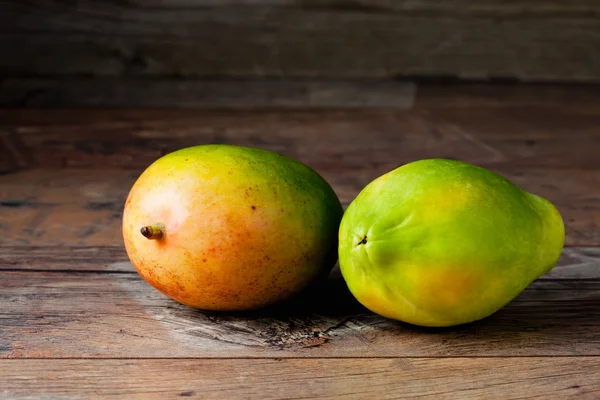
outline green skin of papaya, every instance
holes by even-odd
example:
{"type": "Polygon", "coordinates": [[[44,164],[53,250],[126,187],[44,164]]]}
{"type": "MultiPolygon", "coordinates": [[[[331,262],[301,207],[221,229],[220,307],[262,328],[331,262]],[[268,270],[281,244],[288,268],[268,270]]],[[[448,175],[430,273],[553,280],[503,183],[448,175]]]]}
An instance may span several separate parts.
{"type": "Polygon", "coordinates": [[[564,244],[564,225],[560,214],[549,201],[521,189],[496,173],[464,162],[441,159],[427,159],[407,164],[378,178],[365,187],[347,209],[342,219],[339,234],[339,260],[341,271],[349,289],[359,302],[372,311],[385,317],[421,326],[446,327],[477,321],[494,313],[511,301],[533,281],[550,271],[557,262],[564,244]]]}

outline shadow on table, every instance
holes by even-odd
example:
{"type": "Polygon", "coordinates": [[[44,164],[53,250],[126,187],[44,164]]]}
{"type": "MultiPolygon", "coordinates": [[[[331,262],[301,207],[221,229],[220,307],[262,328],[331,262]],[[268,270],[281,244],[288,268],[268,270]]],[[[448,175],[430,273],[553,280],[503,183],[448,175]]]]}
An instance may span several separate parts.
{"type": "MultiPolygon", "coordinates": [[[[176,318],[176,324],[194,326],[187,334],[215,338],[242,345],[284,349],[316,347],[335,341],[343,341],[346,336],[358,336],[364,345],[362,350],[356,350],[357,354],[379,352],[371,346],[384,342],[392,343],[397,340],[424,341],[444,354],[465,355],[485,349],[489,353],[490,345],[495,343],[496,348],[491,351],[508,351],[519,354],[527,348],[545,343],[568,352],[569,346],[577,349],[577,343],[583,338],[592,344],[600,340],[595,334],[600,327],[600,293],[597,282],[539,281],[533,284],[515,300],[491,316],[479,321],[454,327],[440,328],[420,327],[384,318],[373,313],[361,305],[349,291],[337,268],[327,279],[318,282],[293,299],[259,310],[244,312],[220,312],[196,311],[172,302],[170,307],[170,318],[176,318]]],[[[409,351],[419,355],[421,351],[417,348],[409,351]]]]}

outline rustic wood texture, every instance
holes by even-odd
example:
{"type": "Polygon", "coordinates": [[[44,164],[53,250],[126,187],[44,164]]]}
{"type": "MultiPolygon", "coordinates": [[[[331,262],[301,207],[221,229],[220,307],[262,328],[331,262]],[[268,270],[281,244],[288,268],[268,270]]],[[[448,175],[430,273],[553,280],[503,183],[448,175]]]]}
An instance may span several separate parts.
{"type": "Polygon", "coordinates": [[[119,395],[127,398],[158,399],[196,397],[207,399],[261,399],[322,398],[363,399],[369,397],[380,399],[414,398],[439,399],[482,399],[571,398],[594,399],[600,397],[600,357],[577,358],[547,358],[417,359],[296,360],[105,360],[92,363],[82,360],[46,360],[0,361],[0,384],[8,398],[31,395],[47,398],[104,397],[119,395]]]}
{"type": "MultiPolygon", "coordinates": [[[[0,224],[4,232],[0,239],[0,246],[44,245],[49,246],[66,245],[89,246],[121,246],[120,226],[123,207],[128,191],[139,174],[137,170],[103,169],[42,170],[36,169],[0,176],[0,211],[3,215],[0,224]]],[[[530,191],[546,197],[556,204],[562,215],[567,229],[566,246],[583,246],[599,244],[600,239],[600,195],[595,191],[600,185],[600,170],[571,169],[505,170],[493,168],[512,181],[530,191]]],[[[391,169],[387,167],[359,169],[355,171],[320,168],[316,169],[330,182],[344,204],[348,204],[361,189],[373,179],[391,169]]]]}
{"type": "MultiPolygon", "coordinates": [[[[0,271],[4,271],[77,272],[135,273],[123,246],[37,246],[27,245],[25,246],[2,246],[0,254],[0,271]]],[[[554,269],[538,279],[544,280],[549,279],[587,279],[592,280],[597,279],[600,267],[600,247],[567,247],[562,250],[562,255],[554,269]]],[[[335,268],[333,274],[340,273],[335,268]]]]}
{"type": "Polygon", "coordinates": [[[402,398],[419,396],[435,398],[597,398],[600,394],[600,190],[600,99],[595,88],[550,86],[521,87],[420,85],[412,104],[405,109],[285,109],[207,110],[124,109],[0,110],[0,376],[0,398],[71,398],[119,396],[129,398],[366,398],[402,398]],[[349,293],[337,267],[330,276],[287,303],[248,313],[217,313],[192,310],[165,297],[143,281],[126,258],[120,231],[121,213],[126,194],[141,170],[165,152],[197,143],[236,143],[271,149],[296,157],[317,169],[331,184],[346,205],[367,182],[401,164],[426,157],[447,157],[469,161],[497,171],[520,186],[554,201],[564,216],[568,239],[559,264],[496,314],[481,321],[457,327],[440,329],[421,328],[379,317],[361,306],[349,293]]]}
{"type": "Polygon", "coordinates": [[[4,269],[0,283],[0,302],[3,306],[0,322],[0,358],[81,357],[105,358],[114,357],[375,357],[509,356],[600,355],[600,313],[597,306],[600,296],[600,248],[566,249],[561,263],[551,273],[534,283],[506,307],[485,320],[463,326],[445,329],[419,328],[380,317],[363,308],[350,294],[338,270],[297,298],[275,307],[247,313],[217,313],[192,310],[165,297],[143,281],[122,255],[111,262],[106,262],[115,249],[65,249],[61,253],[62,268],[47,262],[61,250],[53,248],[46,255],[39,249],[33,249],[34,255],[17,262],[4,256],[0,261],[4,269]],[[87,266],[97,259],[94,269],[87,266]]]}
{"type": "Polygon", "coordinates": [[[494,77],[541,81],[599,81],[600,75],[598,27],[600,23],[599,3],[588,0],[569,1],[531,0],[512,2],[489,0],[482,2],[454,1],[318,0],[209,1],[205,0],[151,1],[92,1],[60,2],[7,0],[1,3],[0,74],[7,76],[216,77],[359,78],[421,77],[439,76],[475,79],[494,77]]]}
{"type": "Polygon", "coordinates": [[[567,228],[567,246],[596,245],[600,239],[600,157],[600,101],[594,88],[541,87],[537,88],[482,86],[451,86],[444,89],[422,85],[411,110],[382,109],[372,110],[146,110],[0,110],[0,170],[8,174],[0,178],[2,208],[11,211],[2,222],[9,233],[0,238],[0,246],[71,244],[81,246],[120,246],[119,223],[125,196],[139,173],[159,156],[178,148],[205,143],[230,143],[267,148],[292,156],[312,166],[330,182],[344,203],[348,204],[363,187],[374,178],[404,163],[423,158],[440,157],[458,159],[487,167],[505,176],[524,188],[547,198],[556,204],[564,217],[567,228]]]}
{"type": "Polygon", "coordinates": [[[292,108],[329,108],[334,107],[361,108],[392,107],[398,109],[410,108],[414,100],[415,83],[392,81],[378,82],[371,81],[361,82],[310,81],[206,80],[88,79],[4,79],[0,84],[0,106],[15,107],[91,107],[98,106],[125,107],[212,108],[225,107],[246,108],[269,107],[292,108]]]}
{"type": "Polygon", "coordinates": [[[96,167],[143,168],[162,154],[182,146],[204,143],[234,143],[258,146],[284,152],[316,167],[359,170],[369,167],[391,167],[423,157],[441,157],[458,158],[486,166],[576,168],[599,168],[600,162],[597,149],[600,143],[600,97],[596,87],[579,87],[543,86],[539,87],[463,86],[435,87],[420,84],[413,109],[343,110],[285,110],[277,109],[233,111],[143,109],[139,110],[93,110],[79,109],[57,110],[0,110],[0,150],[5,152],[16,169],[28,166],[51,167],[96,167]]]}

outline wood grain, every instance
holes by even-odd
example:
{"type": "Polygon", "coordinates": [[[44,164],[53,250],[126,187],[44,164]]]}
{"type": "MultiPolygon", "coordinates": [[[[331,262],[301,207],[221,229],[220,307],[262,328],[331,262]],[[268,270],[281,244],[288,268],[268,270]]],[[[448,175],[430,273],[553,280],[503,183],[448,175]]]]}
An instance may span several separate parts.
{"type": "Polygon", "coordinates": [[[445,110],[478,109],[522,109],[522,111],[546,109],[552,109],[564,115],[571,112],[584,115],[597,114],[600,106],[599,89],[595,85],[527,84],[487,84],[475,83],[467,84],[458,82],[442,84],[421,82],[418,86],[418,95],[415,101],[415,108],[445,110]]]}
{"type": "MultiPolygon", "coordinates": [[[[417,84],[406,80],[388,80],[366,79],[342,80],[243,79],[145,78],[103,78],[57,77],[35,78],[11,77],[0,80],[0,106],[13,108],[28,107],[31,113],[31,108],[75,107],[80,111],[93,107],[157,107],[170,109],[175,108],[229,108],[233,109],[262,108],[296,109],[309,108],[380,108],[407,109],[414,105],[417,84]]],[[[464,108],[538,108],[555,107],[563,116],[567,111],[581,113],[597,113],[600,99],[596,85],[565,85],[547,83],[534,85],[465,83],[446,81],[442,84],[433,82],[419,81],[418,105],[433,108],[459,109],[464,108]]]]}
{"type": "MultiPolygon", "coordinates": [[[[0,247],[0,271],[78,272],[136,273],[128,258],[124,246],[99,246],[95,247],[69,246],[34,246],[0,247]]],[[[539,278],[543,280],[577,279],[592,280],[600,278],[600,247],[571,247],[563,249],[562,254],[556,266],[547,274],[539,278]]],[[[336,266],[332,275],[340,274],[336,266]]]]}
{"type": "Polygon", "coordinates": [[[217,108],[255,108],[260,107],[297,108],[364,108],[387,107],[402,109],[410,108],[414,100],[415,87],[414,83],[394,81],[376,82],[294,81],[222,80],[112,79],[18,79],[4,79],[0,85],[0,106],[19,107],[138,107],[217,108]]]}
{"type": "Polygon", "coordinates": [[[326,359],[304,360],[102,360],[0,360],[0,385],[7,397],[19,399],[23,396],[67,399],[85,397],[108,397],[118,395],[129,398],[158,399],[185,398],[189,397],[209,399],[267,399],[322,398],[362,399],[369,397],[380,399],[418,398],[445,399],[482,399],[566,398],[575,397],[591,399],[600,397],[600,357],[577,358],[559,358],[447,359],[356,359],[338,360],[326,359]]]}
{"type": "Polygon", "coordinates": [[[220,110],[0,110],[0,154],[4,155],[0,167],[5,175],[0,177],[0,199],[5,216],[0,223],[7,233],[0,240],[2,246],[46,245],[85,246],[121,246],[120,217],[127,192],[141,171],[161,155],[182,147],[205,143],[224,143],[253,146],[277,151],[298,159],[313,167],[331,183],[345,205],[366,185],[375,178],[405,163],[419,159],[437,157],[458,159],[490,168],[527,190],[545,197],[557,205],[566,222],[568,246],[600,244],[600,158],[597,150],[600,145],[600,106],[593,91],[553,87],[508,89],[495,91],[485,86],[438,89],[429,86],[421,91],[412,110],[250,110],[242,111],[220,110]]]}
{"type": "Polygon", "coordinates": [[[600,295],[600,248],[565,248],[557,267],[534,283],[512,303],[489,318],[476,323],[450,329],[424,329],[384,319],[363,308],[348,291],[337,268],[327,280],[316,284],[299,297],[279,306],[248,313],[218,313],[195,311],[171,301],[142,281],[129,262],[122,247],[32,247],[0,248],[0,303],[5,304],[0,317],[0,358],[71,357],[267,357],[477,356],[600,355],[600,317],[596,305],[600,295]]]}
{"type": "Polygon", "coordinates": [[[599,81],[600,73],[597,50],[600,46],[598,4],[588,0],[566,2],[530,0],[512,4],[496,0],[473,4],[460,0],[439,4],[433,1],[332,1],[204,1],[148,2],[79,1],[75,3],[13,0],[2,2],[0,43],[3,53],[0,63],[0,73],[5,76],[94,76],[199,77],[372,78],[446,76],[468,79],[483,79],[494,77],[541,81],[599,81]]]}
{"type": "MultiPolygon", "coordinates": [[[[498,89],[480,86],[423,86],[411,110],[204,110],[0,110],[0,338],[0,398],[77,398],[86,397],[167,398],[191,397],[210,398],[387,398],[410,397],[453,398],[598,398],[600,394],[600,247],[571,247],[600,245],[600,167],[597,155],[600,104],[593,90],[551,87],[498,89]],[[453,328],[425,329],[382,318],[363,308],[348,291],[338,269],[293,300],[267,309],[244,313],[215,313],[193,310],[171,301],[144,282],[127,261],[120,233],[121,209],[130,186],[144,167],[166,151],[199,142],[232,143],[268,148],[296,157],[316,168],[333,186],[346,205],[369,180],[408,160],[434,156],[458,158],[488,166],[526,189],[553,200],[564,215],[568,242],[558,266],[535,282],[506,307],[482,321],[453,328]]],[[[464,12],[485,13],[488,2],[480,5],[464,12]]],[[[518,12],[505,5],[507,15],[518,12]]],[[[201,4],[180,0],[186,6],[201,4]]]]}
{"type": "MultiPolygon", "coordinates": [[[[11,271],[26,270],[43,272],[47,271],[78,272],[116,272],[135,273],[132,266],[129,262],[124,246],[104,246],[90,247],[62,245],[58,246],[32,246],[0,247],[0,270],[11,271]]],[[[561,265],[568,266],[595,262],[596,248],[572,248],[565,250],[565,254],[562,258],[561,265]]]]}
{"type": "MultiPolygon", "coordinates": [[[[593,93],[573,93],[569,101],[567,91],[556,93],[552,104],[538,104],[535,95],[510,104],[510,98],[496,107],[484,104],[490,99],[476,92],[450,100],[445,93],[419,95],[414,110],[255,110],[251,111],[167,110],[0,110],[0,132],[21,148],[23,163],[45,167],[93,167],[144,168],[161,155],[182,147],[206,143],[224,143],[255,146],[278,151],[299,159],[315,167],[362,170],[374,167],[391,168],[416,159],[436,157],[453,158],[486,166],[584,168],[600,168],[600,158],[597,150],[600,145],[600,103],[587,102],[593,93]],[[580,108],[561,107],[565,103],[580,104],[580,108]]],[[[0,143],[0,152],[3,147],[9,151],[9,145],[0,143]]],[[[514,90],[514,96],[519,97],[520,91],[514,90]]]]}
{"type": "MultiPolygon", "coordinates": [[[[0,176],[0,227],[4,230],[0,240],[0,246],[122,246],[121,219],[124,202],[130,188],[141,171],[109,168],[103,169],[34,169],[0,176]]],[[[593,246],[600,244],[600,194],[597,190],[600,185],[600,170],[568,169],[535,169],[525,168],[515,169],[492,168],[516,184],[553,202],[561,212],[566,226],[566,246],[593,246]]],[[[316,168],[332,186],[344,204],[348,204],[371,180],[390,170],[387,166],[349,168],[341,170],[316,164],[316,168]]],[[[99,158],[124,157],[122,153],[109,153],[108,157],[100,154],[99,158]]]]}
{"type": "Polygon", "coordinates": [[[420,328],[379,317],[361,306],[350,293],[338,272],[307,290],[299,297],[276,306],[252,312],[236,313],[221,313],[197,311],[170,300],[148,285],[132,270],[125,270],[127,263],[120,263],[118,271],[110,266],[95,272],[35,269],[30,271],[4,270],[0,282],[0,302],[3,306],[0,316],[0,358],[139,357],[372,357],[519,356],[600,355],[600,315],[597,304],[600,299],[600,279],[597,257],[590,263],[557,268],[556,279],[550,276],[535,282],[511,303],[490,317],[475,323],[452,328],[434,329],[420,328]],[[560,269],[568,271],[567,276],[561,276],[560,269]]]}

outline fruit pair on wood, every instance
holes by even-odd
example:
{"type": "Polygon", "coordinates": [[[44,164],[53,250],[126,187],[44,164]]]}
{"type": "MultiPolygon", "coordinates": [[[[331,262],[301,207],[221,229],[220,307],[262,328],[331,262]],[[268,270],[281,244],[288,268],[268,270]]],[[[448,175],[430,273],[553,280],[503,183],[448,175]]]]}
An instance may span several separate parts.
{"type": "Polygon", "coordinates": [[[564,224],[559,212],[549,201],[523,190],[492,171],[463,162],[443,159],[429,159],[412,162],[391,171],[368,184],[345,211],[331,186],[314,170],[298,161],[271,151],[231,145],[202,145],[176,151],[160,158],[147,168],[134,184],[126,201],[122,228],[128,256],[140,275],[152,286],[167,296],[190,307],[211,310],[244,310],[260,308],[289,299],[329,272],[339,258],[340,269],[350,291],[365,307],[382,316],[422,326],[452,326],[485,318],[506,305],[536,279],[550,271],[557,262],[564,244],[564,224]]]}

